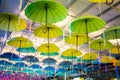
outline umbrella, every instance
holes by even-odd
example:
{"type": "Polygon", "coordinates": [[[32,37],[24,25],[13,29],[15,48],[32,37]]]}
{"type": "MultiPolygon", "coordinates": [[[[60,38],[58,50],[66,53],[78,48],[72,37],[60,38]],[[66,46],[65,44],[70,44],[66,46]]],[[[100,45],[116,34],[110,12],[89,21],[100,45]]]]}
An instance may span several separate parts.
{"type": "Polygon", "coordinates": [[[94,41],[90,43],[90,46],[92,49],[101,50],[99,51],[107,49],[113,46],[112,45],[109,41],[106,41],[105,44],[103,39],[96,39],[98,40],[94,40],[94,41]]]}
{"type": "Polygon", "coordinates": [[[115,64],[115,66],[118,66],[119,68],[120,64],[120,60],[118,60],[115,64]]]}
{"type": "Polygon", "coordinates": [[[72,60],[78,58],[75,56],[67,56],[61,55],[61,58],[66,59],[72,60]]]}
{"type": "Polygon", "coordinates": [[[34,35],[42,38],[49,38],[47,37],[51,38],[55,38],[61,36],[63,33],[62,29],[58,27],[55,25],[48,25],[47,28],[44,24],[43,26],[41,26],[35,29],[34,31],[34,35]],[[49,35],[49,36],[48,37],[48,35],[49,35]]]}
{"type": "Polygon", "coordinates": [[[88,0],[91,2],[103,3],[113,2],[113,0],[88,0]]]}
{"type": "Polygon", "coordinates": [[[91,60],[89,61],[94,60],[98,59],[98,54],[96,53],[86,53],[83,57],[82,55],[82,60],[91,60]]]}
{"type": "Polygon", "coordinates": [[[57,71],[58,74],[59,72],[62,73],[66,72],[66,69],[62,68],[58,68],[57,71]]]}
{"type": "Polygon", "coordinates": [[[120,47],[118,46],[114,46],[110,48],[109,51],[111,54],[120,54],[120,47]]]}
{"type": "Polygon", "coordinates": [[[52,66],[48,66],[44,68],[44,70],[49,71],[54,71],[56,69],[52,66]]]}
{"type": "Polygon", "coordinates": [[[33,45],[33,43],[29,40],[26,38],[20,37],[16,37],[11,39],[7,42],[8,45],[18,48],[26,48],[34,46],[33,45]]]}
{"type": "Polygon", "coordinates": [[[58,72],[57,74],[56,72],[56,76],[61,76],[59,77],[64,76],[66,75],[62,72],[58,72]]]}
{"type": "Polygon", "coordinates": [[[41,61],[44,62],[42,63],[49,65],[47,64],[52,65],[56,64],[57,61],[55,59],[51,58],[47,58],[41,61]]]}
{"type": "Polygon", "coordinates": [[[78,70],[73,69],[71,70],[70,70],[66,73],[69,74],[71,75],[72,74],[79,74],[78,70]]]}
{"type": "Polygon", "coordinates": [[[42,67],[38,64],[32,64],[30,67],[30,68],[35,69],[42,69],[42,67]]]}
{"type": "Polygon", "coordinates": [[[52,0],[39,0],[41,1],[34,2],[28,5],[26,9],[25,10],[25,14],[27,17],[35,22],[39,22],[48,24],[55,23],[62,20],[66,18],[67,14],[67,10],[62,4],[52,0]]]}
{"type": "Polygon", "coordinates": [[[18,16],[15,15],[10,13],[1,13],[0,16],[0,30],[9,31],[13,32],[16,31],[14,32],[23,30],[27,27],[26,22],[26,21],[21,18],[20,19],[19,23],[18,20],[18,16]]]}
{"type": "Polygon", "coordinates": [[[107,40],[114,39],[119,39],[120,37],[120,26],[115,26],[111,27],[105,30],[104,35],[103,33],[102,35],[100,36],[104,38],[104,36],[105,34],[105,39],[107,40]]]}
{"type": "Polygon", "coordinates": [[[43,56],[56,56],[60,53],[56,52],[53,52],[49,53],[51,52],[47,53],[41,52],[43,53],[39,53],[43,56]]]}
{"type": "Polygon", "coordinates": [[[58,52],[59,50],[59,48],[54,44],[45,44],[47,43],[40,45],[37,49],[37,51],[47,53],[58,52]]]}
{"type": "MultiPolygon", "coordinates": [[[[77,46],[83,44],[87,42],[87,38],[86,34],[79,34],[73,33],[72,35],[65,38],[65,41],[69,44],[77,45],[76,46],[76,50],[77,48],[77,46]]],[[[89,39],[90,41],[90,38],[89,39]]]]}
{"type": "Polygon", "coordinates": [[[60,62],[58,66],[65,68],[71,68],[69,67],[73,64],[69,61],[62,61],[61,64],[60,62]]]}
{"type": "Polygon", "coordinates": [[[23,62],[18,62],[13,65],[16,67],[18,67],[23,68],[29,66],[23,62]]]}
{"type": "Polygon", "coordinates": [[[13,53],[7,52],[2,54],[1,53],[0,58],[4,58],[8,59],[12,61],[20,61],[22,59],[17,55],[13,53]]]}
{"type": "Polygon", "coordinates": [[[86,65],[85,64],[77,63],[78,64],[74,64],[73,67],[75,69],[82,69],[86,67],[86,65]]]}
{"type": "Polygon", "coordinates": [[[18,48],[17,50],[18,52],[27,53],[35,53],[36,51],[37,50],[33,47],[29,47],[27,48],[18,48]]]}
{"type": "Polygon", "coordinates": [[[39,62],[39,59],[37,57],[33,56],[26,56],[21,59],[28,62],[39,62]]]}
{"type": "Polygon", "coordinates": [[[0,65],[7,66],[12,66],[14,64],[12,63],[4,60],[0,60],[0,65]]]}
{"type": "Polygon", "coordinates": [[[102,63],[114,63],[118,61],[113,57],[107,56],[106,56],[106,55],[102,57],[101,60],[102,63]]]}
{"type": "Polygon", "coordinates": [[[85,73],[85,71],[90,72],[92,72],[100,69],[99,68],[98,66],[89,66],[87,67],[83,69],[82,69],[85,73]]]}
{"type": "MultiPolygon", "coordinates": [[[[87,39],[88,37],[88,33],[95,31],[96,31],[103,28],[106,24],[106,22],[102,19],[96,16],[92,16],[92,15],[89,16],[85,15],[87,16],[82,16],[76,19],[70,24],[69,29],[73,32],[80,34],[81,33],[86,33],[87,35],[87,39]]],[[[88,38],[87,41],[88,43],[88,38]]]]}
{"type": "Polygon", "coordinates": [[[75,57],[74,56],[78,57],[76,56],[81,56],[82,54],[80,51],[73,48],[65,50],[62,54],[64,56],[73,57],[71,56],[75,57]]]}

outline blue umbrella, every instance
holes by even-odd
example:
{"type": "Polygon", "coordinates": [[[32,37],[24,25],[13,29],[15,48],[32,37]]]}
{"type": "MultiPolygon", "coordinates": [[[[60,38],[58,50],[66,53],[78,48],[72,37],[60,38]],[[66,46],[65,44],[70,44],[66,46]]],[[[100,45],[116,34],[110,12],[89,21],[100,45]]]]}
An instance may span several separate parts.
{"type": "Polygon", "coordinates": [[[17,50],[18,52],[29,53],[35,53],[37,51],[34,47],[31,47],[27,48],[18,48],[17,50]]]}
{"type": "Polygon", "coordinates": [[[65,68],[71,68],[69,67],[73,64],[69,61],[61,61],[63,62],[59,63],[59,66],[65,68]]]}
{"type": "Polygon", "coordinates": [[[39,59],[37,57],[33,56],[26,56],[21,59],[28,62],[39,62],[39,59]]]}
{"type": "Polygon", "coordinates": [[[23,68],[28,66],[28,65],[22,62],[18,62],[13,65],[16,67],[18,67],[23,68]]]}
{"type": "Polygon", "coordinates": [[[11,66],[14,65],[10,62],[4,60],[0,60],[0,65],[7,66],[11,66]]]}
{"type": "Polygon", "coordinates": [[[53,77],[54,76],[54,72],[52,71],[46,71],[46,73],[45,74],[49,77],[53,77]]]}
{"type": "Polygon", "coordinates": [[[62,73],[66,72],[66,69],[62,68],[58,68],[57,70],[58,74],[59,72],[62,73]]]}
{"type": "Polygon", "coordinates": [[[57,74],[56,72],[56,76],[64,76],[66,75],[62,72],[58,72],[57,74]]]}
{"type": "Polygon", "coordinates": [[[13,53],[9,52],[5,53],[2,53],[4,54],[0,55],[1,58],[5,58],[13,61],[20,61],[21,59],[19,56],[13,53]]]}
{"type": "Polygon", "coordinates": [[[30,68],[35,69],[42,69],[42,67],[38,64],[32,64],[30,67],[30,68]]]}
{"type": "Polygon", "coordinates": [[[70,75],[71,74],[79,74],[78,70],[73,69],[71,70],[70,70],[66,73],[70,75]]]}
{"type": "Polygon", "coordinates": [[[57,61],[55,59],[51,58],[47,58],[41,61],[43,62],[43,63],[48,65],[52,65],[56,64],[57,61]]]}
{"type": "Polygon", "coordinates": [[[78,63],[74,65],[73,64],[73,68],[78,69],[82,69],[86,67],[85,64],[78,63]]]}
{"type": "Polygon", "coordinates": [[[81,70],[86,71],[87,69],[87,72],[91,72],[94,71],[99,70],[99,67],[97,66],[89,66],[81,70]]]}
{"type": "Polygon", "coordinates": [[[55,68],[51,66],[48,66],[44,68],[44,70],[49,71],[55,71],[55,68]]]}

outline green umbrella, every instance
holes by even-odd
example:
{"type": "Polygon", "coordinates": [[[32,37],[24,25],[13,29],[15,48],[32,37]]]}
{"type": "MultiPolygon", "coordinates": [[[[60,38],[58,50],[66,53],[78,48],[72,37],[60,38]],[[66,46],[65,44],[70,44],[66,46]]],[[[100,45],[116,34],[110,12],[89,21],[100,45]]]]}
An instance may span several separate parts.
{"type": "Polygon", "coordinates": [[[94,41],[90,43],[90,47],[93,49],[102,51],[100,50],[104,50],[112,47],[112,44],[108,41],[107,40],[105,44],[103,39],[96,39],[98,40],[94,40],[94,41]]]}
{"type": "Polygon", "coordinates": [[[35,22],[37,22],[46,23],[46,21],[48,25],[49,24],[55,23],[62,20],[66,18],[67,14],[67,10],[62,4],[52,0],[39,0],[39,1],[31,3],[32,4],[29,4],[25,10],[25,14],[27,17],[35,22]]]}
{"type": "Polygon", "coordinates": [[[30,47],[26,48],[18,48],[17,50],[18,52],[29,53],[35,53],[37,50],[33,47],[30,47]]]}
{"type": "Polygon", "coordinates": [[[40,52],[41,55],[46,56],[56,56],[60,54],[57,52],[53,52],[49,53],[51,52],[47,53],[42,52],[41,54],[40,52]]]}
{"type": "MultiPolygon", "coordinates": [[[[88,38],[88,33],[95,31],[96,31],[103,28],[106,24],[106,22],[102,19],[96,16],[91,16],[93,15],[89,16],[82,16],[76,19],[70,24],[69,28],[72,32],[79,33],[79,34],[82,33],[86,33],[88,38]]],[[[88,40],[87,39],[87,41],[88,41],[88,40]]]]}

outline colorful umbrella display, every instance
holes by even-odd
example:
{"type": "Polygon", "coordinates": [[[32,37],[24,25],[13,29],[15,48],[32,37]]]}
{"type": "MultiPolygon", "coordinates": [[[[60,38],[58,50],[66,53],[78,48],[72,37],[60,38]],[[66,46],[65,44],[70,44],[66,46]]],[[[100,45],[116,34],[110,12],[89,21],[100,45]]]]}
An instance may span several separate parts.
{"type": "Polygon", "coordinates": [[[26,48],[18,48],[17,50],[18,52],[27,53],[35,53],[37,50],[33,47],[30,47],[26,48]]]}
{"type": "Polygon", "coordinates": [[[7,42],[8,45],[18,48],[26,48],[34,46],[33,45],[33,43],[29,40],[26,38],[20,37],[16,37],[11,39],[7,42]]]}
{"type": "Polygon", "coordinates": [[[62,20],[66,18],[67,14],[67,9],[61,4],[55,1],[51,0],[39,0],[41,1],[34,2],[28,5],[26,9],[25,10],[25,14],[27,17],[35,22],[37,22],[46,23],[47,21],[47,24],[55,23],[62,20]]]}
{"type": "Polygon", "coordinates": [[[37,51],[47,53],[51,52],[50,53],[54,52],[58,52],[59,50],[59,48],[54,44],[48,44],[47,43],[40,45],[37,49],[37,51]]]}
{"type": "Polygon", "coordinates": [[[102,35],[105,35],[105,39],[107,40],[114,39],[119,39],[120,37],[120,26],[115,26],[111,27],[105,30],[104,34],[101,35],[104,39],[104,36],[102,35]]]}
{"type": "Polygon", "coordinates": [[[105,41],[105,43],[103,39],[96,39],[98,40],[94,40],[94,41],[90,43],[90,46],[92,49],[101,50],[99,51],[103,50],[108,49],[113,46],[112,45],[109,41],[105,41]]]}
{"type": "Polygon", "coordinates": [[[0,30],[2,30],[14,32],[24,30],[27,26],[26,21],[24,19],[20,18],[19,22],[18,20],[18,16],[15,15],[10,13],[1,13],[0,16],[0,30]]]}
{"type": "Polygon", "coordinates": [[[114,46],[110,48],[109,51],[111,54],[120,54],[120,47],[118,46],[114,46]]]}
{"type": "Polygon", "coordinates": [[[94,60],[98,59],[98,54],[96,53],[86,53],[83,57],[82,55],[82,60],[94,60]]]}
{"type": "Polygon", "coordinates": [[[56,56],[60,54],[57,52],[53,52],[49,53],[51,52],[47,53],[41,52],[43,53],[39,53],[43,56],[56,56]]]}
{"type": "Polygon", "coordinates": [[[34,31],[34,35],[42,38],[49,38],[47,37],[51,38],[55,38],[61,36],[63,33],[62,29],[58,27],[55,25],[48,25],[47,28],[44,24],[43,26],[41,26],[35,29],[34,31]],[[49,35],[49,36],[48,37],[48,35],[49,35]]]}
{"type": "Polygon", "coordinates": [[[41,61],[43,62],[43,63],[47,65],[52,65],[56,64],[57,61],[55,59],[51,58],[47,58],[41,61]]]}

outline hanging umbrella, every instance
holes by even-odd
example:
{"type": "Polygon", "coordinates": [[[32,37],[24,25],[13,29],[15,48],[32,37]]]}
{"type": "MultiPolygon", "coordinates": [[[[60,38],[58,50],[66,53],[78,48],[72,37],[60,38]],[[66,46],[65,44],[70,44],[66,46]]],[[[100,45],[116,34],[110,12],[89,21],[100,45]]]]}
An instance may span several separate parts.
{"type": "Polygon", "coordinates": [[[98,59],[98,54],[96,53],[86,53],[83,57],[82,55],[82,60],[90,60],[90,61],[98,59]]]}
{"type": "Polygon", "coordinates": [[[118,46],[114,46],[110,48],[109,51],[111,54],[118,54],[119,56],[120,52],[120,47],[118,46]]]}
{"type": "Polygon", "coordinates": [[[20,37],[17,37],[13,38],[7,42],[8,45],[18,48],[26,48],[34,46],[33,45],[33,43],[29,40],[26,38],[20,37]]]}
{"type": "Polygon", "coordinates": [[[14,64],[5,60],[0,60],[0,65],[7,66],[12,66],[14,64]]]}
{"type": "Polygon", "coordinates": [[[77,59],[77,57],[75,56],[67,56],[61,55],[61,58],[70,60],[77,59]]]}
{"type": "Polygon", "coordinates": [[[16,67],[18,67],[23,68],[29,66],[23,62],[18,62],[13,65],[16,67]]]}
{"type": "Polygon", "coordinates": [[[82,53],[80,51],[73,48],[65,50],[62,54],[62,56],[69,57],[77,57],[82,55],[82,53]]]}
{"type": "Polygon", "coordinates": [[[49,71],[54,71],[56,69],[52,66],[48,66],[44,68],[44,70],[49,71]]]}
{"type": "MultiPolygon", "coordinates": [[[[95,31],[96,31],[103,28],[106,24],[106,22],[102,19],[96,16],[91,16],[93,15],[89,16],[85,15],[87,16],[82,16],[76,19],[70,24],[69,29],[73,32],[80,34],[81,33],[86,33],[87,35],[87,39],[88,37],[88,33],[95,31]]],[[[87,41],[88,43],[88,38],[87,41]]]]}
{"type": "Polygon", "coordinates": [[[49,38],[55,38],[61,36],[63,33],[62,29],[58,27],[55,25],[48,25],[47,28],[44,24],[43,26],[41,26],[35,29],[34,31],[34,35],[42,38],[48,38],[48,34],[49,36],[49,38]]]}
{"type": "MultiPolygon", "coordinates": [[[[79,45],[83,44],[87,42],[87,38],[86,34],[79,34],[73,33],[73,34],[65,38],[65,41],[69,44],[77,45],[76,46],[76,50],[78,46],[79,45]]],[[[90,41],[90,38],[89,39],[90,41]]]]}
{"type": "Polygon", "coordinates": [[[28,5],[26,9],[25,10],[25,14],[27,17],[35,22],[37,22],[46,23],[47,21],[47,24],[55,23],[62,20],[66,18],[67,14],[67,10],[62,4],[52,0],[42,0],[40,1],[34,2],[28,5]]]}
{"type": "Polygon", "coordinates": [[[47,43],[40,45],[37,49],[37,51],[47,53],[58,52],[59,50],[59,48],[54,44],[45,44],[47,43]]]}
{"type": "Polygon", "coordinates": [[[47,58],[41,61],[43,62],[43,63],[47,65],[50,64],[48,65],[52,65],[56,64],[57,61],[55,59],[51,58],[47,58]]]}
{"type": "Polygon", "coordinates": [[[0,16],[0,30],[9,31],[13,32],[16,31],[14,32],[23,30],[27,27],[26,22],[26,21],[21,18],[20,19],[19,23],[18,20],[18,16],[15,15],[10,13],[1,13],[0,16]]]}
{"type": "Polygon", "coordinates": [[[73,64],[69,61],[62,61],[61,64],[60,62],[58,66],[65,68],[71,68],[69,67],[73,64]]]}
{"type": "Polygon", "coordinates": [[[86,65],[85,64],[77,63],[78,64],[74,64],[73,67],[75,69],[82,69],[86,67],[86,65]]]}
{"type": "Polygon", "coordinates": [[[62,73],[66,72],[66,69],[62,68],[58,68],[57,71],[57,73],[62,73]]]}
{"type": "Polygon", "coordinates": [[[102,35],[100,36],[104,38],[104,36],[105,34],[105,39],[107,40],[114,39],[119,39],[120,37],[120,26],[115,26],[111,27],[105,30],[104,35],[103,33],[102,35]]]}
{"type": "Polygon", "coordinates": [[[71,70],[70,70],[66,73],[70,75],[76,74],[79,74],[78,70],[73,69],[71,70]]]}
{"type": "Polygon", "coordinates": [[[109,41],[105,41],[105,44],[103,39],[96,39],[98,40],[94,40],[94,41],[90,43],[90,47],[93,49],[102,51],[100,50],[110,49],[108,48],[112,47],[112,45],[109,41]]]}
{"type": "Polygon", "coordinates": [[[0,58],[4,58],[8,59],[12,61],[21,61],[21,58],[17,55],[13,53],[7,52],[2,54],[1,53],[0,58]]]}
{"type": "Polygon", "coordinates": [[[34,62],[32,63],[36,62],[39,62],[39,59],[37,57],[33,56],[26,56],[21,59],[28,62],[34,62]]]}
{"type": "Polygon", "coordinates": [[[43,56],[56,56],[60,54],[57,52],[53,52],[49,53],[51,52],[47,53],[41,52],[43,53],[39,53],[43,56]]]}
{"type": "Polygon", "coordinates": [[[59,77],[64,76],[66,75],[62,72],[58,72],[57,74],[56,72],[56,76],[61,76],[59,77]]]}
{"type": "Polygon", "coordinates": [[[88,0],[91,2],[103,3],[104,3],[108,2],[106,3],[111,2],[114,0],[88,0]]]}
{"type": "Polygon", "coordinates": [[[32,64],[30,67],[30,68],[35,69],[42,69],[42,67],[38,64],[32,64]]]}
{"type": "Polygon", "coordinates": [[[106,55],[102,57],[101,60],[102,63],[114,63],[118,61],[113,57],[107,56],[106,56],[106,55]]]}
{"type": "Polygon", "coordinates": [[[17,48],[18,53],[19,52],[26,53],[35,53],[37,50],[33,47],[30,47],[26,48],[17,48]]]}

